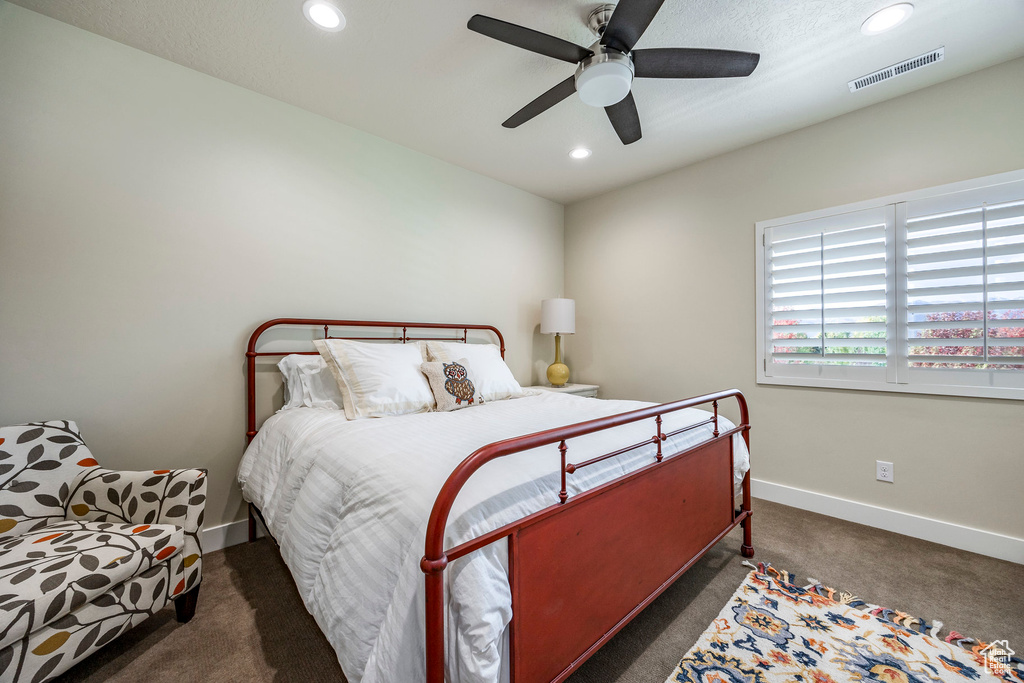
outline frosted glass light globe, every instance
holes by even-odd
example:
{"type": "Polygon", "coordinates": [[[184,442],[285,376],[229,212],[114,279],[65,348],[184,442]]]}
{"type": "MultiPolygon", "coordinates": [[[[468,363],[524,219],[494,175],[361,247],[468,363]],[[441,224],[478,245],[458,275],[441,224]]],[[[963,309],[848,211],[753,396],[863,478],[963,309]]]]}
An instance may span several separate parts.
{"type": "Polygon", "coordinates": [[[602,62],[588,67],[579,75],[576,81],[576,86],[580,99],[588,105],[598,107],[606,107],[619,102],[629,94],[633,75],[629,67],[619,62],[602,62]]]}

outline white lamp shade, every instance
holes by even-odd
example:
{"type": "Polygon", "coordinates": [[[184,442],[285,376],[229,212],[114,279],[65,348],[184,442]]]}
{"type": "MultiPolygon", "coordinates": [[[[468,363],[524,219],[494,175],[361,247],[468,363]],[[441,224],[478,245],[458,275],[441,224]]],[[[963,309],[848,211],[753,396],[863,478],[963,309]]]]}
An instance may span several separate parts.
{"type": "Polygon", "coordinates": [[[541,332],[547,334],[575,334],[575,301],[571,299],[559,298],[542,300],[542,309],[541,332]]]}

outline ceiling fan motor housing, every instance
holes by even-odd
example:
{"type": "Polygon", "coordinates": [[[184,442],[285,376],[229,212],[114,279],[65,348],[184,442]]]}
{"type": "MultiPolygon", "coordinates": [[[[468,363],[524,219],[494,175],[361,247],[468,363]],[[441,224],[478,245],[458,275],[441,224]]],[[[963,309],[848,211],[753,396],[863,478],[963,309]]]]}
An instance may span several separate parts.
{"type": "Polygon", "coordinates": [[[590,106],[605,107],[618,103],[629,94],[634,73],[632,59],[626,54],[596,43],[590,48],[594,54],[580,62],[575,74],[575,85],[581,100],[590,106]]]}
{"type": "Polygon", "coordinates": [[[590,13],[587,23],[589,28],[600,38],[609,22],[616,7],[616,4],[602,4],[597,7],[590,13]]]}

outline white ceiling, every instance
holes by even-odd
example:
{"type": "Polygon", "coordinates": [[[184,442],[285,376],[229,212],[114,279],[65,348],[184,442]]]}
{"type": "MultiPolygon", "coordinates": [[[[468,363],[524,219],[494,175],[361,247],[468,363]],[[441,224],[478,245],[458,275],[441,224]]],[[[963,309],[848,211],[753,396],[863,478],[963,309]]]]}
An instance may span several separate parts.
{"type": "Polygon", "coordinates": [[[633,90],[643,126],[644,139],[627,147],[620,144],[604,114],[573,97],[517,129],[505,130],[500,123],[543,91],[573,73],[572,65],[515,48],[469,31],[465,24],[474,13],[487,14],[588,46],[593,40],[584,19],[598,2],[575,0],[337,0],[349,23],[341,33],[323,33],[305,20],[298,0],[15,0],[16,4],[560,202],[567,203],[1020,56],[1024,55],[1024,0],[913,0],[916,8],[909,22],[881,36],[863,36],[858,27],[870,13],[896,0],[668,0],[636,47],[711,47],[760,52],[761,61],[751,78],[716,80],[636,80],[633,90]],[[944,45],[945,61],[851,94],[847,81],[944,45]],[[591,159],[571,161],[566,152],[579,144],[594,149],[591,159]]]}

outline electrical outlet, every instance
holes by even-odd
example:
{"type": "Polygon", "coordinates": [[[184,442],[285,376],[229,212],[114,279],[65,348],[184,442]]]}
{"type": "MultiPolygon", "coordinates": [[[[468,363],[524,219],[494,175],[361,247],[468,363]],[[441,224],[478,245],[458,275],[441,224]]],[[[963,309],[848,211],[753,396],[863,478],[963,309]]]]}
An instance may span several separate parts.
{"type": "Polygon", "coordinates": [[[883,481],[894,483],[894,468],[893,463],[878,460],[876,463],[876,480],[883,481]]]}

